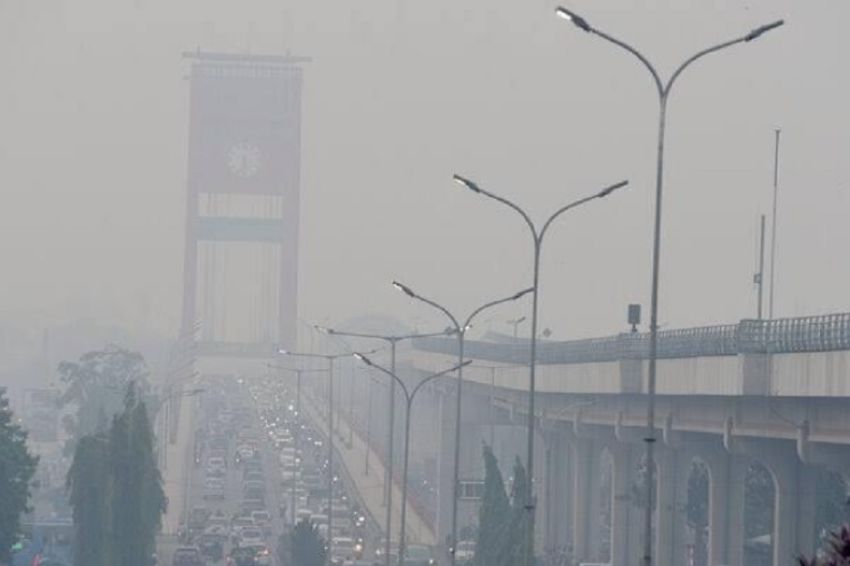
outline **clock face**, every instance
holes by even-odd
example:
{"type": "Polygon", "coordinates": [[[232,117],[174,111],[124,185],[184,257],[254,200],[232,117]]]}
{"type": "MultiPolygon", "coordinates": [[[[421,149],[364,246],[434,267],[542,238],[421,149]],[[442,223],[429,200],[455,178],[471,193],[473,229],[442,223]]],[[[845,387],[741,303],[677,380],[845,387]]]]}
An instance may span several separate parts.
{"type": "Polygon", "coordinates": [[[242,178],[249,178],[255,176],[259,171],[261,162],[260,157],[260,152],[258,147],[246,142],[239,142],[230,148],[228,152],[228,166],[231,172],[235,175],[242,178]]]}

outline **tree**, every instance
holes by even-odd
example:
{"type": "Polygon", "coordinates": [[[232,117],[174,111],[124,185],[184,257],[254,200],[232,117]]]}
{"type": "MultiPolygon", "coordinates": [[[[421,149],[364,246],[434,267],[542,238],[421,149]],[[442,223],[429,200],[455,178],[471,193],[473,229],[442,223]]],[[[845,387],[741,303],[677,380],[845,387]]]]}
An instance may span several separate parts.
{"type": "Polygon", "coordinates": [[[110,472],[112,489],[110,547],[114,563],[124,566],[147,566],[149,559],[155,548],[155,537],[161,525],[161,519],[166,507],[166,499],[162,487],[162,478],[157,468],[153,447],[153,435],[145,404],[137,398],[135,387],[131,383],[125,398],[124,411],[113,419],[108,442],[110,472]]]}
{"type": "Polygon", "coordinates": [[[30,491],[30,483],[35,472],[38,459],[28,451],[26,444],[27,433],[14,423],[13,414],[9,406],[5,388],[0,387],[0,562],[9,562],[11,558],[11,548],[16,541],[20,531],[20,516],[27,508],[30,491]]]}
{"type": "Polygon", "coordinates": [[[76,416],[65,417],[64,424],[70,438],[65,448],[68,455],[72,454],[76,444],[81,437],[94,433],[104,418],[107,422],[122,409],[121,399],[123,393],[131,383],[135,383],[138,390],[143,393],[148,390],[147,377],[147,368],[143,357],[138,353],[127,350],[114,345],[107,345],[104,349],[86,353],[76,362],[62,361],[58,367],[59,379],[66,384],[66,389],[60,400],[61,406],[73,405],[77,407],[76,416]]]}
{"type": "Polygon", "coordinates": [[[810,560],[803,557],[798,560],[800,566],[846,566],[850,565],[850,525],[845,525],[832,534],[828,543],[828,548],[823,552],[824,556],[820,558],[813,558],[810,560]]]}
{"type": "Polygon", "coordinates": [[[510,503],[507,496],[503,479],[496,459],[490,446],[485,445],[483,449],[483,455],[485,466],[484,493],[481,506],[479,510],[479,525],[474,558],[474,566],[492,566],[498,564],[503,558],[503,536],[505,532],[505,525],[510,517],[510,503]]]}
{"type": "Polygon", "coordinates": [[[526,507],[526,499],[528,487],[528,480],[525,469],[518,457],[516,457],[513,469],[513,481],[511,493],[510,519],[502,538],[506,546],[503,551],[503,557],[501,564],[512,566],[523,563],[526,554],[529,513],[526,507]]]}
{"type": "Polygon", "coordinates": [[[112,490],[110,485],[108,439],[102,435],[86,435],[77,443],[73,461],[67,476],[66,485],[69,491],[69,502],[73,509],[74,537],[74,563],[90,566],[105,566],[109,565],[107,543],[107,526],[109,522],[109,501],[112,490]]]}
{"type": "Polygon", "coordinates": [[[291,554],[291,558],[293,566],[324,566],[326,559],[326,553],[325,542],[318,532],[318,528],[307,519],[303,519],[293,528],[290,534],[290,541],[289,546],[291,554]]]}

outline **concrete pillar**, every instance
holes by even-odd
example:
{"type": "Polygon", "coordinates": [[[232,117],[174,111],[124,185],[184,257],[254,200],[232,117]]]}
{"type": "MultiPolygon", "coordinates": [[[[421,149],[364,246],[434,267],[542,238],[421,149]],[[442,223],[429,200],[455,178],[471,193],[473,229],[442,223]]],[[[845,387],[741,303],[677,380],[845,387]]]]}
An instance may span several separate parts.
{"type": "Polygon", "coordinates": [[[774,478],[776,499],[774,517],[774,566],[790,566],[797,563],[796,558],[802,555],[812,557],[815,550],[815,475],[811,467],[801,463],[796,458],[792,459],[781,458],[781,460],[768,464],[774,478]]]}
{"type": "Polygon", "coordinates": [[[744,530],[744,510],[745,480],[748,463],[743,457],[729,454],[721,449],[699,454],[709,467],[709,566],[743,566],[744,530]]]}
{"type": "Polygon", "coordinates": [[[545,525],[543,549],[557,549],[567,546],[570,519],[568,511],[570,503],[570,476],[567,468],[568,460],[569,444],[565,432],[550,432],[545,435],[546,459],[545,475],[540,514],[541,520],[545,525]]]}
{"type": "Polygon", "coordinates": [[[572,442],[572,458],[569,464],[572,482],[572,535],[573,555],[576,562],[591,561],[597,557],[600,526],[599,513],[600,505],[601,448],[594,440],[587,438],[579,438],[572,442]]]}
{"type": "Polygon", "coordinates": [[[446,395],[442,395],[438,404],[439,410],[439,417],[437,421],[439,437],[439,448],[437,460],[438,488],[436,522],[436,534],[438,545],[441,549],[447,548],[446,544],[451,533],[453,486],[453,473],[455,414],[453,397],[446,395]]]}
{"type": "Polygon", "coordinates": [[[632,566],[640,563],[642,554],[641,549],[641,529],[642,525],[641,510],[634,505],[632,491],[635,475],[636,454],[635,449],[632,445],[623,443],[616,443],[612,446],[613,462],[612,490],[611,539],[611,566],[632,566]]]}
{"type": "Polygon", "coordinates": [[[688,476],[691,464],[691,456],[685,452],[664,446],[659,452],[656,460],[657,470],[657,503],[656,544],[656,565],[661,566],[684,566],[686,557],[687,527],[687,498],[688,476]]]}

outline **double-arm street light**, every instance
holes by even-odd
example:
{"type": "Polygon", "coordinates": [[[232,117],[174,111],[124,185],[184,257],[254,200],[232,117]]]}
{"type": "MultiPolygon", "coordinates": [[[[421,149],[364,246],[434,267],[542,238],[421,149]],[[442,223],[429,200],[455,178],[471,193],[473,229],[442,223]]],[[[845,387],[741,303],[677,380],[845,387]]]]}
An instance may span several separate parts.
{"type": "Polygon", "coordinates": [[[526,316],[522,316],[517,318],[508,320],[506,322],[513,327],[513,338],[516,339],[518,338],[518,326],[528,318],[526,316]]]}
{"type": "Polygon", "coordinates": [[[333,402],[334,380],[334,363],[337,359],[351,356],[351,353],[337,354],[322,354],[295,352],[280,349],[279,354],[288,356],[310,358],[317,358],[326,360],[328,364],[327,370],[329,374],[328,405],[327,404],[328,418],[328,457],[328,517],[327,542],[328,546],[327,559],[327,564],[330,565],[332,550],[333,492],[334,477],[333,466],[334,447],[333,436],[333,402]]]}
{"type": "MultiPolygon", "coordinates": [[[[459,371],[464,366],[470,364],[471,360],[459,364],[451,368],[431,375],[421,380],[411,389],[393,372],[373,362],[363,354],[357,353],[353,355],[368,366],[372,367],[384,373],[400,386],[404,395],[406,403],[404,438],[404,449],[402,479],[402,492],[401,511],[398,554],[399,566],[404,566],[406,546],[406,520],[407,498],[411,411],[413,402],[417,394],[425,384],[439,377],[455,371],[459,371]]],[[[386,539],[390,538],[389,531],[386,539]]]]}
{"type": "Polygon", "coordinates": [[[529,393],[528,400],[526,468],[528,477],[525,499],[525,508],[528,512],[525,566],[533,566],[535,507],[533,491],[534,425],[535,417],[536,365],[540,258],[543,240],[553,222],[564,213],[591,201],[606,197],[629,183],[625,180],[609,186],[596,193],[563,206],[550,215],[540,229],[521,207],[507,199],[483,189],[476,183],[459,175],[454,175],[454,180],[462,186],[476,193],[490,198],[512,209],[521,216],[529,228],[533,246],[533,272],[530,357],[529,362],[529,393]]]}
{"type": "MultiPolygon", "coordinates": [[[[705,56],[738,44],[751,42],[765,33],[783,25],[784,21],[780,20],[754,29],[744,35],[701,50],[687,59],[677,67],[668,80],[664,82],[650,61],[635,48],[625,42],[591,26],[583,17],[564,7],[558,7],[555,12],[557,16],[572,23],[581,30],[595,35],[627,51],[637,58],[651,75],[657,90],[660,108],[658,126],[655,195],[650,320],[648,395],[646,429],[646,501],[653,502],[654,475],[655,409],[659,281],[663,172],[667,103],[673,86],[680,75],[688,66],[705,56]]],[[[643,561],[646,566],[652,565],[652,504],[646,506],[643,561]]]]}
{"type": "MultiPolygon", "coordinates": [[[[390,538],[392,518],[392,487],[394,460],[395,402],[395,380],[390,380],[388,404],[388,422],[387,429],[388,433],[387,456],[385,465],[384,492],[384,503],[387,509],[385,527],[386,531],[385,548],[385,565],[390,566],[390,555],[391,543],[390,538]]],[[[421,334],[417,333],[398,335],[385,335],[366,333],[341,331],[336,329],[316,326],[317,331],[330,335],[379,340],[389,343],[391,352],[390,370],[394,375],[396,371],[396,349],[399,342],[407,340],[445,335],[446,331],[421,334]]]]}
{"type": "Polygon", "coordinates": [[[488,309],[504,303],[515,301],[531,292],[533,288],[525,289],[507,297],[488,302],[473,311],[462,324],[448,309],[434,301],[416,293],[409,287],[394,280],[393,286],[410,297],[420,301],[440,311],[449,319],[458,338],[458,370],[456,390],[456,407],[453,472],[452,507],[451,536],[449,549],[450,564],[454,566],[457,544],[458,492],[461,430],[462,393],[465,334],[471,327],[476,316],[488,309]]]}
{"type": "MultiPolygon", "coordinates": [[[[302,374],[307,373],[323,373],[329,371],[326,369],[314,369],[292,368],[267,364],[267,368],[283,371],[289,371],[295,373],[296,377],[296,400],[295,407],[296,423],[294,434],[296,446],[301,447],[300,427],[301,419],[301,394],[302,374]]],[[[296,471],[294,468],[289,476],[291,482],[290,499],[291,512],[290,510],[291,525],[294,527],[296,523],[296,471]]]]}

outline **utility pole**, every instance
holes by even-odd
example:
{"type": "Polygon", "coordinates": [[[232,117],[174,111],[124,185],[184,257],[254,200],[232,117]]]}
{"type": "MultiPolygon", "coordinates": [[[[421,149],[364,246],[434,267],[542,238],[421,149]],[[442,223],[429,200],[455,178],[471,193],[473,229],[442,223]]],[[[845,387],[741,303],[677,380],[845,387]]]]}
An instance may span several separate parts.
{"type": "Polygon", "coordinates": [[[779,150],[781,129],[776,127],[775,133],[774,171],[773,186],[773,201],[771,231],[771,248],[770,271],[769,301],[768,318],[774,319],[774,286],[775,282],[777,221],[778,193],[779,150]]]}
{"type": "Polygon", "coordinates": [[[759,263],[758,270],[754,277],[754,283],[758,286],[757,305],[757,319],[762,321],[763,315],[763,300],[764,278],[765,243],[765,224],[766,218],[763,213],[760,217],[760,233],[759,256],[759,263]]]}

